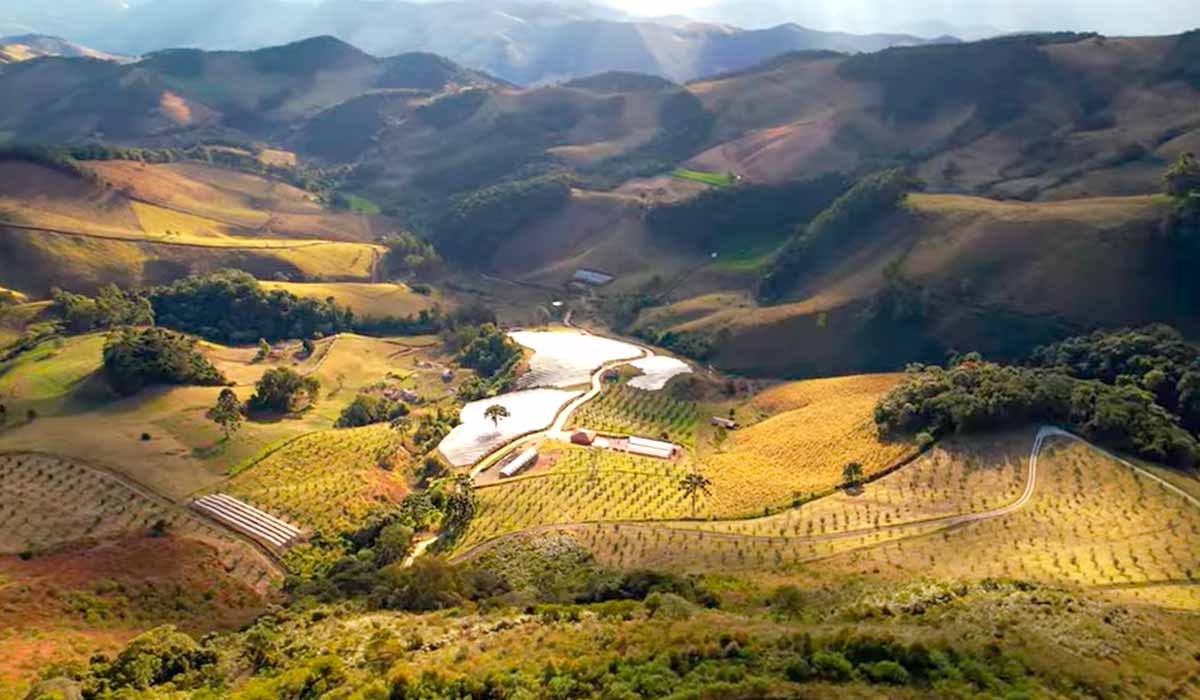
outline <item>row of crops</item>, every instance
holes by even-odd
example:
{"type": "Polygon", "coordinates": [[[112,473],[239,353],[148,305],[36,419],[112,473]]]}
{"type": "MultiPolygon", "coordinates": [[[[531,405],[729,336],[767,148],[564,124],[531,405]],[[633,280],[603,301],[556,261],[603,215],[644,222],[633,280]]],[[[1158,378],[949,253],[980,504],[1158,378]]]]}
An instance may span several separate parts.
{"type": "Polygon", "coordinates": [[[680,400],[663,391],[646,391],[620,384],[605,388],[597,397],[580,408],[573,417],[572,422],[576,426],[608,433],[635,435],[666,439],[689,447],[694,446],[700,411],[694,402],[680,400]]]}
{"type": "Polygon", "coordinates": [[[302,436],[275,451],[235,477],[226,488],[228,493],[270,513],[320,533],[333,534],[356,528],[375,511],[397,500],[406,487],[402,476],[390,470],[405,457],[400,436],[385,423],[352,429],[327,430],[302,436]]]}

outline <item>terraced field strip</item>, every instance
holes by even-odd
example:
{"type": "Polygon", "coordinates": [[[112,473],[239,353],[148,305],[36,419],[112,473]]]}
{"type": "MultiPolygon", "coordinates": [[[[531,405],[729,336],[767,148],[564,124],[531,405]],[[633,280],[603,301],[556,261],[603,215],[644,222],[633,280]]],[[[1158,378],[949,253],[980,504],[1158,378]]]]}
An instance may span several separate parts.
{"type": "Polygon", "coordinates": [[[284,521],[225,494],[212,494],[196,499],[190,504],[192,508],[208,514],[229,526],[265,544],[284,550],[302,536],[301,530],[284,521]]]}

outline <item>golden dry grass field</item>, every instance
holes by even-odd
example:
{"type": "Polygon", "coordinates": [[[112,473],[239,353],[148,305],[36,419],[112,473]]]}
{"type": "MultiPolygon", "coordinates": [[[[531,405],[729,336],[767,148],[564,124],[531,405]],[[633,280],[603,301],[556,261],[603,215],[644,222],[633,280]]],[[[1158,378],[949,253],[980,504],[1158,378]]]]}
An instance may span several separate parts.
{"type": "Polygon", "coordinates": [[[431,290],[429,294],[418,294],[407,285],[399,283],[303,283],[264,281],[260,283],[267,290],[280,289],[300,297],[322,300],[332,297],[338,305],[349,308],[359,317],[407,316],[438,306],[448,310],[451,305],[450,300],[436,290],[431,290]]]}
{"type": "MultiPolygon", "coordinates": [[[[53,285],[89,290],[110,281],[126,285],[163,283],[192,272],[232,266],[269,279],[280,273],[299,278],[371,281],[384,248],[368,242],[391,227],[388,223],[375,232],[374,224],[360,216],[326,212],[312,201],[293,202],[293,195],[257,200],[231,185],[228,192],[171,172],[162,192],[180,191],[179,197],[193,196],[207,205],[186,208],[152,198],[160,194],[156,189],[143,200],[129,199],[122,189],[105,188],[34,164],[0,162],[0,182],[7,183],[0,198],[0,219],[13,225],[7,228],[0,224],[0,244],[13,264],[0,268],[0,284],[44,296],[53,285]],[[270,223],[275,214],[269,207],[278,201],[289,209],[278,213],[279,225],[270,223]],[[259,219],[251,221],[244,212],[256,213],[259,219]]],[[[211,179],[227,178],[243,190],[275,186],[259,178],[242,185],[242,174],[201,167],[211,179]]],[[[116,173],[139,172],[135,163],[98,163],[116,173]]]]}
{"type": "Polygon", "coordinates": [[[873,415],[875,403],[899,381],[899,375],[864,375],[788,383],[770,389],[753,398],[738,414],[758,415],[758,422],[728,434],[722,443],[710,451],[702,449],[700,455],[704,475],[712,481],[713,496],[708,502],[710,513],[726,517],[761,512],[764,507],[778,507],[829,489],[841,482],[843,469],[849,462],[861,463],[865,475],[872,475],[898,463],[916,450],[908,441],[884,442],[877,436],[873,415]]]}

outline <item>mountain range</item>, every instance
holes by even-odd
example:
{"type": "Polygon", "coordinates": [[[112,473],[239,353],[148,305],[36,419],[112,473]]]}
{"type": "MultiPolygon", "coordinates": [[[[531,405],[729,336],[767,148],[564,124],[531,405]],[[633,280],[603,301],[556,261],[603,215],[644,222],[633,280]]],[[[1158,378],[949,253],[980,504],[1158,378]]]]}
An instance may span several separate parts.
{"type": "Polygon", "coordinates": [[[75,0],[81,8],[48,10],[19,4],[0,11],[0,25],[59,34],[84,44],[119,54],[139,55],[174,47],[231,50],[248,50],[328,34],[379,56],[418,51],[435,53],[517,84],[530,84],[617,70],[645,73],[682,81],[746,67],[782,52],[801,50],[831,50],[854,53],[876,51],[886,47],[925,44],[928,40],[905,34],[865,35],[818,31],[787,23],[747,31],[725,23],[696,22],[682,18],[640,19],[588,2],[553,2],[534,0],[468,0],[464,2],[411,3],[386,0],[299,2],[284,0],[152,0],[123,4],[75,0]]]}

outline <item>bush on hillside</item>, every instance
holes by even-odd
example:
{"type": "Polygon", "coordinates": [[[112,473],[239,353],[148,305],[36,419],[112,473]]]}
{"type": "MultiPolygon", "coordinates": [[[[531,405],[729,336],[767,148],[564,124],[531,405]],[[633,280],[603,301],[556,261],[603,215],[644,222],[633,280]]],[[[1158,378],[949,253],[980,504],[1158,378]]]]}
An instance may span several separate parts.
{"type": "Polygon", "coordinates": [[[787,245],[767,269],[760,281],[758,295],[765,302],[777,301],[797,285],[801,277],[822,261],[828,261],[830,256],[859,242],[871,232],[872,225],[882,218],[896,211],[908,193],[923,187],[923,183],[899,170],[888,170],[868,176],[862,179],[801,230],[797,230],[787,245]]]}
{"type": "Polygon", "coordinates": [[[183,335],[159,328],[134,329],[126,328],[109,335],[103,350],[103,366],[104,372],[114,390],[123,395],[133,395],[149,384],[170,384],[213,386],[225,384],[227,379],[195,349],[196,341],[183,335]]]}
{"type": "Polygon", "coordinates": [[[406,275],[414,275],[426,273],[440,264],[441,259],[433,245],[406,231],[386,235],[382,242],[388,249],[383,261],[385,269],[391,274],[406,275]]]}
{"type": "Polygon", "coordinates": [[[320,386],[319,379],[311,376],[303,376],[288,368],[279,367],[266,371],[256,384],[256,389],[249,402],[249,406],[253,411],[278,414],[297,412],[316,400],[320,386]]]}
{"type": "Polygon", "coordinates": [[[408,414],[409,410],[408,406],[401,402],[382,396],[371,394],[359,394],[351,403],[344,408],[334,426],[341,428],[359,427],[372,424],[388,422],[408,414]]]}

